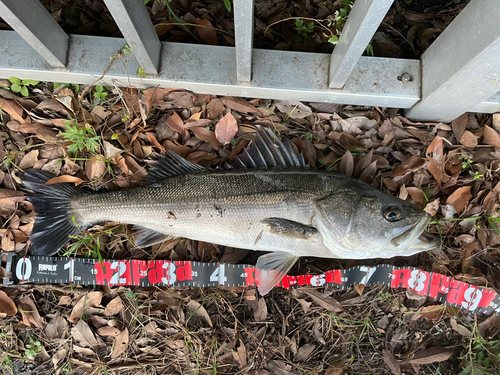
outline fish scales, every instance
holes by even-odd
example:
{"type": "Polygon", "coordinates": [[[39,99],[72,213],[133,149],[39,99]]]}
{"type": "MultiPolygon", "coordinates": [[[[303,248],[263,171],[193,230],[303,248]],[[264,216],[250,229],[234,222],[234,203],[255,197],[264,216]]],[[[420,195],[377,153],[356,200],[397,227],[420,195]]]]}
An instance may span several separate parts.
{"type": "Polygon", "coordinates": [[[314,201],[329,195],[335,190],[354,181],[341,176],[319,171],[309,170],[303,171],[289,168],[268,170],[235,170],[198,173],[173,177],[151,186],[135,189],[75,196],[71,202],[77,225],[84,226],[105,222],[121,222],[138,225],[161,233],[229,246],[258,250],[277,251],[286,251],[303,255],[304,248],[309,249],[307,255],[328,257],[332,254],[322,243],[311,238],[287,238],[282,235],[271,233],[268,225],[261,221],[267,218],[276,217],[311,226],[314,212],[314,201]]]}

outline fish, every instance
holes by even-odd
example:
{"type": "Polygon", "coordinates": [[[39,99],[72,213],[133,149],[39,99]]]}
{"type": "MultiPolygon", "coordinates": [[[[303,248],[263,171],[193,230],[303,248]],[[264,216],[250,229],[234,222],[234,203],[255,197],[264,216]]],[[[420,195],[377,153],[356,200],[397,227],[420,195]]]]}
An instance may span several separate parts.
{"type": "Polygon", "coordinates": [[[257,258],[258,288],[261,295],[267,294],[287,273],[300,257],[352,259],[389,258],[397,256],[407,256],[439,247],[439,242],[424,233],[431,220],[431,216],[410,203],[385,193],[362,181],[333,172],[309,168],[301,153],[296,154],[289,139],[282,142],[272,130],[258,127],[254,139],[232,164],[220,169],[208,169],[188,161],[172,152],[160,157],[149,171],[141,186],[117,191],[91,192],[68,183],[46,184],[52,175],[33,169],[26,170],[22,178],[24,187],[31,191],[28,198],[37,214],[30,240],[30,254],[47,256],[57,253],[74,236],[94,225],[109,222],[132,224],[137,232],[135,242],[138,247],[145,247],[175,237],[187,238],[237,248],[269,252],[257,258]]]}

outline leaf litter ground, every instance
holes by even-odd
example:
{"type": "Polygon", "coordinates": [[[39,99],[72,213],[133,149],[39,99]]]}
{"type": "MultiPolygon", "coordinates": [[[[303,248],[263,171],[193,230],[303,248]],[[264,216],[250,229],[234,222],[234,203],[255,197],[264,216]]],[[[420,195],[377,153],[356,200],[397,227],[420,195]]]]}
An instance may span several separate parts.
{"type": "MultiPolygon", "coordinates": [[[[25,253],[35,216],[19,183],[23,168],[37,168],[57,175],[50,183],[69,182],[88,189],[117,189],[137,186],[156,154],[169,150],[206,167],[216,167],[233,160],[251,140],[257,125],[270,127],[293,142],[313,168],[321,168],[361,179],[380,189],[416,204],[436,217],[429,231],[442,239],[442,249],[405,258],[392,258],[387,263],[438,272],[478,286],[500,291],[499,257],[500,115],[465,114],[449,124],[412,122],[395,109],[199,95],[176,89],[103,88],[109,94],[103,98],[101,89],[37,84],[26,98],[0,88],[2,113],[0,190],[1,250],[25,253]],[[74,90],[85,92],[80,98],[74,90]]],[[[4,373],[64,373],[225,374],[241,372],[255,374],[343,373],[388,374],[443,374],[499,372],[499,318],[468,314],[442,306],[430,299],[408,291],[377,286],[369,288],[358,287],[342,292],[331,288],[286,290],[276,289],[262,299],[253,288],[158,288],[98,287],[94,289],[60,285],[23,285],[1,289],[0,304],[2,329],[0,333],[1,363],[4,373]]],[[[132,229],[118,222],[92,228],[74,239],[60,254],[84,257],[122,259],[158,259],[255,263],[258,253],[177,238],[148,249],[134,249],[132,229]]],[[[320,273],[333,268],[381,264],[381,260],[345,261],[304,258],[292,269],[293,274],[320,273]]]]}
{"type": "MultiPolygon", "coordinates": [[[[331,170],[363,180],[426,209],[435,219],[429,231],[442,238],[442,250],[391,260],[387,263],[437,272],[499,292],[499,219],[500,116],[469,114],[460,117],[449,124],[412,122],[394,109],[208,96],[172,89],[148,89],[64,86],[49,84],[23,84],[1,80],[0,85],[12,90],[0,90],[1,123],[0,218],[1,249],[25,253],[34,219],[33,207],[27,202],[20,186],[21,170],[34,167],[57,175],[50,183],[70,182],[88,189],[116,189],[136,186],[157,154],[169,150],[205,167],[218,166],[235,158],[253,137],[256,125],[270,126],[294,142],[312,167],[331,170]]],[[[287,291],[276,289],[263,299],[253,289],[175,288],[77,288],[64,285],[24,285],[0,290],[0,367],[7,374],[51,373],[234,374],[343,374],[498,374],[500,318],[458,312],[409,291],[380,287],[355,287],[343,292],[330,288],[287,291]]],[[[72,240],[61,254],[119,259],[161,259],[253,263],[260,254],[177,238],[149,249],[134,249],[132,229],[117,222],[95,227],[72,240]]],[[[260,48],[331,52],[332,47],[321,24],[336,27],[328,17],[346,6],[341,2],[256,2],[255,44],[260,48]],[[291,16],[305,19],[301,26],[291,16]],[[311,29],[307,17],[315,19],[311,29]]],[[[371,43],[376,56],[417,58],[461,10],[467,1],[428,1],[396,1],[371,43]]],[[[222,1],[170,2],[177,19],[157,0],[147,3],[156,31],[163,40],[226,45],[234,45],[232,20],[222,1]]],[[[67,32],[97,35],[121,36],[102,1],[43,2],[67,32]]],[[[305,257],[292,269],[291,274],[318,273],[334,268],[380,264],[379,260],[327,262],[305,257]]]]}

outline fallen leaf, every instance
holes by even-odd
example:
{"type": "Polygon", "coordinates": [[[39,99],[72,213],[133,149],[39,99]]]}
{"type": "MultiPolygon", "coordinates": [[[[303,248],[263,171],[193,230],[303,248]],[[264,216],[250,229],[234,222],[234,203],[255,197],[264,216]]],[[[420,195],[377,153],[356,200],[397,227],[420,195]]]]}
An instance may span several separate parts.
{"type": "MultiPolygon", "coordinates": [[[[280,112],[285,113],[289,117],[293,119],[302,119],[312,115],[312,112],[310,108],[299,101],[285,100],[275,100],[275,104],[277,108],[280,112]]],[[[352,126],[354,125],[349,124],[352,126]]]]}
{"type": "Polygon", "coordinates": [[[185,131],[184,127],[184,123],[180,116],[175,112],[173,112],[171,116],[167,118],[166,122],[169,127],[180,134],[183,135],[185,131]]]}
{"type": "MultiPolygon", "coordinates": [[[[68,351],[66,348],[61,348],[53,355],[52,360],[52,362],[56,371],[58,368],[58,363],[64,358],[66,358],[66,355],[68,351]]],[[[56,372],[57,374],[57,371],[56,372]]]]}
{"type": "Polygon", "coordinates": [[[463,135],[460,140],[460,143],[465,146],[468,147],[473,148],[477,146],[478,145],[478,141],[476,136],[469,131],[465,131],[463,135]]]}
{"type": "Polygon", "coordinates": [[[90,292],[81,297],[80,299],[74,307],[71,314],[68,319],[69,321],[74,322],[78,317],[79,319],[84,309],[96,307],[100,305],[102,298],[102,292],[96,291],[94,292],[90,292]]]}
{"type": "Polygon", "coordinates": [[[492,145],[498,147],[500,147],[500,135],[497,131],[490,127],[486,125],[484,127],[484,134],[483,143],[488,145],[492,145]]]}
{"type": "Polygon", "coordinates": [[[468,113],[465,113],[454,120],[453,120],[451,124],[453,132],[458,143],[461,140],[466,130],[467,123],[468,119],[468,113]]]}
{"type": "Polygon", "coordinates": [[[329,311],[334,312],[340,312],[344,311],[344,310],[341,304],[333,298],[328,296],[326,296],[321,293],[315,291],[309,290],[304,290],[304,292],[310,296],[314,301],[322,307],[329,311]]]}
{"type": "Polygon", "coordinates": [[[123,152],[124,151],[114,146],[109,142],[105,141],[103,141],[104,149],[104,154],[105,158],[109,160],[112,159],[123,152]]]}
{"type": "Polygon", "coordinates": [[[50,179],[50,180],[46,182],[46,185],[50,185],[60,183],[72,183],[76,186],[77,186],[84,182],[81,178],[75,176],[67,175],[62,175],[50,179]]]}
{"type": "Polygon", "coordinates": [[[345,364],[343,360],[339,360],[330,365],[330,367],[325,371],[325,375],[342,375],[345,369],[345,364]]]}
{"type": "Polygon", "coordinates": [[[213,26],[209,20],[205,19],[201,19],[197,18],[196,21],[196,26],[197,24],[196,30],[201,39],[206,43],[210,45],[218,45],[218,41],[217,34],[213,26]]]}
{"type": "Polygon", "coordinates": [[[349,177],[352,177],[354,169],[354,161],[353,156],[350,151],[346,151],[344,155],[342,157],[340,164],[340,173],[349,177]]]}
{"type": "Polygon", "coordinates": [[[446,311],[446,306],[442,305],[429,305],[431,306],[426,306],[421,309],[421,313],[422,317],[428,320],[436,320],[441,319],[446,311]]]}
{"type": "Polygon", "coordinates": [[[445,161],[443,155],[443,142],[440,136],[436,136],[431,144],[427,147],[426,155],[429,161],[427,168],[436,180],[439,186],[441,186],[442,176],[443,174],[445,161]]]}
{"type": "Polygon", "coordinates": [[[302,345],[298,350],[293,359],[295,363],[296,362],[305,362],[313,352],[315,348],[315,345],[306,343],[308,344],[306,344],[302,345]]]}
{"type": "Polygon", "coordinates": [[[75,327],[71,328],[71,336],[78,342],[80,346],[85,347],[91,347],[97,345],[98,343],[95,337],[87,323],[83,320],[79,320],[75,327]]]}
{"type": "Polygon", "coordinates": [[[450,324],[453,329],[461,335],[465,337],[469,337],[472,335],[471,331],[464,326],[460,324],[458,324],[456,320],[452,318],[450,320],[450,324]]]}
{"type": "Polygon", "coordinates": [[[85,162],[85,171],[86,175],[89,179],[90,180],[94,180],[102,176],[106,171],[106,165],[104,161],[100,159],[90,159],[85,162]]]}
{"type": "Polygon", "coordinates": [[[410,187],[412,186],[408,187],[407,186],[406,190],[411,197],[416,201],[422,204],[426,203],[425,202],[425,197],[421,189],[420,189],[416,187],[410,187]]]}
{"type": "Polygon", "coordinates": [[[16,102],[13,100],[5,99],[0,97],[0,109],[6,112],[10,115],[13,120],[17,121],[23,125],[26,121],[22,118],[23,111],[22,107],[16,102]]]}
{"type": "Polygon", "coordinates": [[[111,358],[113,359],[118,357],[127,349],[128,345],[129,336],[129,332],[127,328],[125,328],[115,339],[112,353],[111,354],[111,358]]]}
{"type": "Polygon", "coordinates": [[[26,296],[18,300],[18,307],[21,314],[23,318],[23,322],[27,327],[34,326],[36,327],[43,331],[43,323],[36,307],[34,303],[30,297],[26,296]]]}
{"type": "Polygon", "coordinates": [[[215,128],[215,135],[219,142],[225,145],[235,138],[234,137],[238,131],[238,127],[237,122],[234,116],[229,111],[224,117],[220,119],[215,128]]]}
{"type": "Polygon", "coordinates": [[[61,339],[67,331],[68,329],[68,325],[67,320],[60,316],[54,316],[47,325],[45,329],[45,333],[49,339],[61,339]]]}
{"type": "Polygon", "coordinates": [[[466,207],[472,195],[470,186],[464,186],[457,189],[447,198],[446,203],[452,205],[456,211],[458,213],[462,212],[466,207]]]}
{"type": "Polygon", "coordinates": [[[14,302],[11,299],[4,291],[0,290],[0,312],[4,313],[10,316],[12,316],[16,314],[17,313],[17,309],[14,302]]]}
{"type": "Polygon", "coordinates": [[[222,146],[222,145],[216,137],[214,132],[203,127],[193,127],[195,128],[190,128],[190,129],[198,139],[208,142],[215,146],[219,147],[222,146]]]}
{"type": "Polygon", "coordinates": [[[246,348],[242,340],[240,338],[240,344],[236,352],[232,350],[233,357],[238,363],[239,370],[240,369],[244,369],[247,365],[247,353],[246,348]]]}
{"type": "Polygon", "coordinates": [[[110,316],[115,315],[123,311],[124,307],[125,307],[121,298],[119,296],[117,297],[116,297],[107,304],[103,314],[106,316],[110,316]]]}
{"type": "Polygon", "coordinates": [[[37,150],[32,150],[25,155],[19,164],[19,168],[23,170],[25,169],[32,168],[38,160],[39,151],[37,150]]]}
{"type": "Polygon", "coordinates": [[[400,365],[396,358],[394,356],[389,350],[383,348],[382,352],[384,361],[390,369],[394,375],[401,375],[401,370],[400,365]]]}
{"type": "Polygon", "coordinates": [[[213,327],[213,324],[205,308],[200,304],[197,301],[191,300],[186,306],[188,313],[192,317],[196,317],[200,320],[205,322],[206,323],[211,327],[213,327]]]}
{"type": "Polygon", "coordinates": [[[268,314],[268,312],[267,305],[263,296],[262,298],[260,298],[254,311],[254,320],[257,322],[262,322],[266,321],[268,314]]]}
{"type": "Polygon", "coordinates": [[[120,334],[120,330],[118,328],[110,326],[105,326],[97,329],[97,333],[101,336],[106,337],[116,337],[120,334]]]}
{"type": "Polygon", "coordinates": [[[413,364],[423,365],[428,364],[445,361],[449,359],[453,355],[454,351],[450,349],[438,347],[431,348],[425,349],[415,353],[413,357],[408,363],[413,364]]]}
{"type": "Polygon", "coordinates": [[[254,113],[258,112],[257,108],[251,104],[246,101],[245,99],[237,97],[225,96],[227,97],[223,97],[219,98],[222,103],[227,107],[238,112],[249,113],[254,113]]]}

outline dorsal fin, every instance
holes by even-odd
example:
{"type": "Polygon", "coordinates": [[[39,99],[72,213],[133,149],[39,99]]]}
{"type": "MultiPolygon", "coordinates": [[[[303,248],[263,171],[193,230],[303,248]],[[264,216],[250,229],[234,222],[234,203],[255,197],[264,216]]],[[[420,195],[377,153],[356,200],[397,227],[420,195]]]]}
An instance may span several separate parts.
{"type": "Polygon", "coordinates": [[[148,175],[140,182],[145,185],[157,183],[164,179],[176,176],[205,171],[206,169],[199,165],[190,162],[173,152],[168,151],[166,156],[160,155],[158,160],[148,172],[148,175]]]}
{"type": "Polygon", "coordinates": [[[296,156],[289,141],[283,142],[269,129],[264,129],[261,127],[257,127],[257,132],[255,138],[248,149],[246,149],[236,158],[235,162],[229,166],[234,169],[253,168],[291,167],[298,167],[307,168],[308,166],[305,162],[302,153],[296,156]]]}

